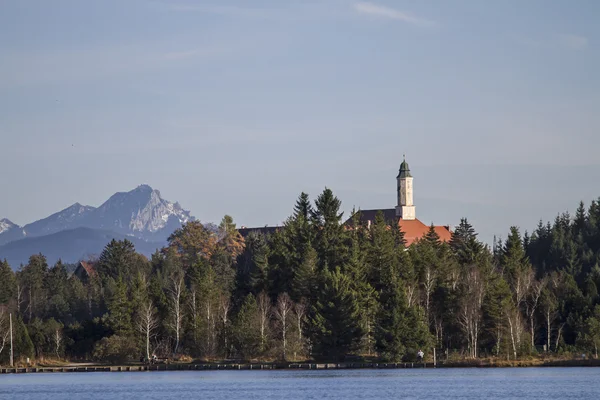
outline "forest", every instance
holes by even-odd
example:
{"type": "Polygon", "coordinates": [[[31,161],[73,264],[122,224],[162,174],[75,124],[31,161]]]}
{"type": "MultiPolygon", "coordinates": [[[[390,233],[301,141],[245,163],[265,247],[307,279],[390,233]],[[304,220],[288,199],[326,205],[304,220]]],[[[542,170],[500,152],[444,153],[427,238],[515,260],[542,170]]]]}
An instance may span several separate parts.
{"type": "Polygon", "coordinates": [[[73,274],[74,266],[59,262],[49,267],[43,254],[35,254],[15,272],[7,262],[0,262],[0,365],[9,363],[9,313],[13,323],[15,360],[85,360],[114,363],[147,360],[154,355],[182,362],[194,360],[222,361],[227,360],[274,361],[324,360],[337,361],[365,359],[392,361],[413,361],[420,348],[430,357],[434,347],[441,357],[464,359],[497,358],[512,360],[539,355],[563,357],[582,352],[596,358],[600,341],[600,199],[578,207],[574,217],[564,212],[552,222],[541,223],[529,233],[512,226],[504,240],[494,240],[493,246],[483,245],[467,218],[454,228],[450,242],[442,242],[433,229],[407,248],[401,225],[387,223],[381,214],[368,228],[360,223],[358,212],[352,212],[352,224],[344,224],[340,200],[327,188],[313,202],[302,192],[284,224],[270,235],[252,232],[243,238],[230,216],[225,216],[216,230],[195,220],[172,233],[166,245],[147,260],[126,240],[109,242],[97,259],[89,260],[87,274],[73,274]]]}

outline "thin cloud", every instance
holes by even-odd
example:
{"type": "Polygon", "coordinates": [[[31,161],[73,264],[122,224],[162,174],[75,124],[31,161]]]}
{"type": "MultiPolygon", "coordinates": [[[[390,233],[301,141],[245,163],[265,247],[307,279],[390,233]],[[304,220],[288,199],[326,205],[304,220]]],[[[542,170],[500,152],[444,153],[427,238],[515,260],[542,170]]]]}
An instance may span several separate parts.
{"type": "Polygon", "coordinates": [[[266,18],[273,17],[275,13],[275,10],[267,9],[232,6],[219,6],[209,5],[187,4],[170,4],[169,8],[174,11],[185,12],[194,12],[212,14],[232,17],[255,18],[266,18]]]}
{"type": "Polygon", "coordinates": [[[533,48],[550,50],[552,49],[556,50],[561,48],[580,51],[586,49],[588,45],[588,39],[583,36],[572,34],[559,34],[548,36],[542,39],[536,39],[528,37],[513,35],[513,39],[518,43],[525,46],[533,48]]]}
{"type": "Polygon", "coordinates": [[[199,54],[199,50],[187,50],[189,51],[173,52],[165,53],[164,56],[166,59],[175,60],[179,59],[183,59],[195,56],[199,54]]]}
{"type": "Polygon", "coordinates": [[[561,34],[556,36],[559,44],[566,47],[576,50],[582,50],[586,48],[588,44],[588,39],[583,36],[572,34],[561,34]]]}
{"type": "Polygon", "coordinates": [[[354,4],[354,8],[358,13],[396,20],[423,27],[430,27],[435,25],[434,21],[423,19],[402,11],[387,7],[368,2],[359,2],[354,4]]]}

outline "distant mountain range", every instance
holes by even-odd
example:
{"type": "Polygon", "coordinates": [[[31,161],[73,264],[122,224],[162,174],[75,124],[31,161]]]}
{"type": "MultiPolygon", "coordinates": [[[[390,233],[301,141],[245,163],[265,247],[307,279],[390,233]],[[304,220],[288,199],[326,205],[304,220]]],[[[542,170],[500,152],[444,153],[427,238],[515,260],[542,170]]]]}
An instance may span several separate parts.
{"type": "Polygon", "coordinates": [[[20,227],[7,219],[0,219],[0,259],[6,258],[15,269],[22,263],[26,263],[30,255],[40,253],[46,255],[49,263],[55,263],[59,258],[66,262],[76,262],[83,258],[99,254],[104,246],[113,238],[119,239],[128,238],[133,242],[140,253],[149,255],[157,248],[162,246],[173,231],[194,218],[177,203],[173,203],[163,199],[158,191],[147,185],[141,185],[131,191],[116,193],[99,207],[85,206],[77,203],[48,217],[20,227]]]}

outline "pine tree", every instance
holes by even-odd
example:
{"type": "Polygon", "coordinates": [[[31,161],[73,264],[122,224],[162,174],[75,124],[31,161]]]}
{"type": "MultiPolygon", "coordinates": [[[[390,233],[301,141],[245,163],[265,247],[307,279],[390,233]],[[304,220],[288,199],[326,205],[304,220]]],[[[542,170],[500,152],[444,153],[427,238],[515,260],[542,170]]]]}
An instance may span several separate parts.
{"type": "Polygon", "coordinates": [[[261,345],[261,339],[259,327],[258,306],[255,298],[252,294],[248,294],[245,298],[239,311],[235,319],[232,330],[233,334],[234,344],[238,352],[242,358],[249,360],[255,357],[259,354],[261,345]]]}
{"type": "Polygon", "coordinates": [[[432,245],[433,245],[437,246],[441,244],[440,235],[436,232],[435,227],[433,224],[431,224],[426,234],[424,235],[422,240],[432,245]]]}
{"type": "Polygon", "coordinates": [[[295,301],[300,301],[300,299],[305,298],[311,301],[314,299],[317,293],[316,281],[317,273],[317,266],[318,260],[316,251],[310,245],[306,251],[303,260],[295,274],[292,286],[293,290],[292,294],[295,301]]]}
{"type": "Polygon", "coordinates": [[[299,196],[297,201],[294,207],[293,218],[297,220],[301,218],[305,221],[309,220],[313,212],[313,210],[309,199],[309,195],[303,191],[299,196]]]}
{"type": "Polygon", "coordinates": [[[65,265],[59,260],[52,269],[49,270],[44,281],[44,285],[45,289],[48,294],[46,304],[47,316],[62,320],[67,320],[69,317],[70,309],[68,301],[67,284],[68,275],[65,265]]]}
{"type": "Polygon", "coordinates": [[[109,278],[117,279],[119,276],[124,277],[130,277],[136,269],[139,258],[135,250],[134,244],[130,241],[126,239],[117,241],[119,240],[112,239],[110,243],[106,245],[99,258],[97,266],[97,271],[104,279],[109,278]]]}
{"type": "Polygon", "coordinates": [[[128,290],[127,285],[123,280],[123,278],[119,276],[116,281],[111,279],[110,284],[110,295],[108,301],[108,312],[107,323],[116,335],[123,336],[128,336],[132,334],[133,329],[132,324],[133,308],[128,296],[128,290]]]}
{"type": "Polygon", "coordinates": [[[380,296],[381,300],[380,312],[378,313],[378,317],[376,331],[376,345],[383,358],[390,361],[400,361],[406,356],[415,355],[419,348],[428,348],[432,342],[427,326],[423,322],[424,318],[415,307],[408,307],[404,291],[400,280],[393,277],[380,296]]]}
{"type": "Polygon", "coordinates": [[[330,188],[326,188],[321,195],[318,196],[315,202],[316,207],[312,214],[312,218],[315,230],[315,248],[319,256],[320,266],[322,268],[326,267],[331,268],[342,267],[347,260],[348,255],[346,243],[347,236],[342,221],[343,212],[340,212],[341,202],[333,193],[330,188]]]}
{"type": "Polygon", "coordinates": [[[14,299],[16,288],[16,278],[14,272],[5,259],[4,261],[0,261],[0,304],[8,304],[10,300],[14,299]]]}
{"type": "Polygon", "coordinates": [[[31,256],[27,265],[19,273],[20,280],[25,290],[25,298],[27,314],[27,322],[31,321],[35,317],[42,317],[44,302],[46,298],[46,294],[44,288],[44,279],[48,270],[48,267],[46,257],[41,254],[31,256]]]}
{"type": "Polygon", "coordinates": [[[256,295],[263,291],[269,292],[269,250],[268,245],[264,236],[259,234],[253,234],[249,239],[250,252],[249,254],[250,264],[249,268],[250,274],[249,289],[256,295]]]}
{"type": "Polygon", "coordinates": [[[510,228],[510,233],[501,251],[500,261],[507,274],[512,277],[520,271],[524,269],[528,262],[528,259],[526,255],[518,229],[518,228],[514,226],[510,228]]]}
{"type": "Polygon", "coordinates": [[[17,316],[13,321],[14,326],[13,329],[13,336],[14,340],[13,344],[14,348],[14,355],[15,361],[20,360],[18,359],[32,358],[34,357],[35,351],[34,346],[29,334],[28,330],[21,317],[17,316]]]}
{"type": "Polygon", "coordinates": [[[384,219],[383,214],[380,212],[376,214],[375,223],[371,226],[369,239],[366,245],[366,258],[365,260],[367,267],[366,273],[368,281],[375,290],[379,292],[388,284],[385,278],[390,276],[391,272],[397,265],[397,258],[396,245],[393,230],[390,230],[384,219]]]}
{"type": "Polygon", "coordinates": [[[477,257],[483,250],[483,246],[477,239],[477,234],[472,226],[466,218],[461,218],[461,221],[459,225],[452,233],[451,239],[449,243],[451,249],[453,253],[457,258],[459,263],[463,265],[474,263],[477,257]]]}
{"type": "Polygon", "coordinates": [[[362,335],[358,320],[358,314],[359,308],[355,293],[351,289],[353,282],[337,268],[331,271],[325,269],[321,273],[321,289],[319,299],[312,305],[309,319],[311,337],[315,357],[331,360],[339,360],[355,349],[362,335]]]}

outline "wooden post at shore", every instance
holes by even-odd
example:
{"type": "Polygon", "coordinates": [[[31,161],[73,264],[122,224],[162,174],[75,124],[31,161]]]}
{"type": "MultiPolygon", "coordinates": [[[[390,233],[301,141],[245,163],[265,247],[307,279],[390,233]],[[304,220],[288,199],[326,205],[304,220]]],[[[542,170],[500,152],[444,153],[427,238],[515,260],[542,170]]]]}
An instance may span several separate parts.
{"type": "Polygon", "coordinates": [[[434,346],[433,351],[433,365],[435,369],[436,366],[436,349],[434,346]]]}
{"type": "Polygon", "coordinates": [[[9,314],[10,328],[10,366],[13,367],[14,367],[13,350],[13,341],[12,322],[12,313],[9,314]]]}

